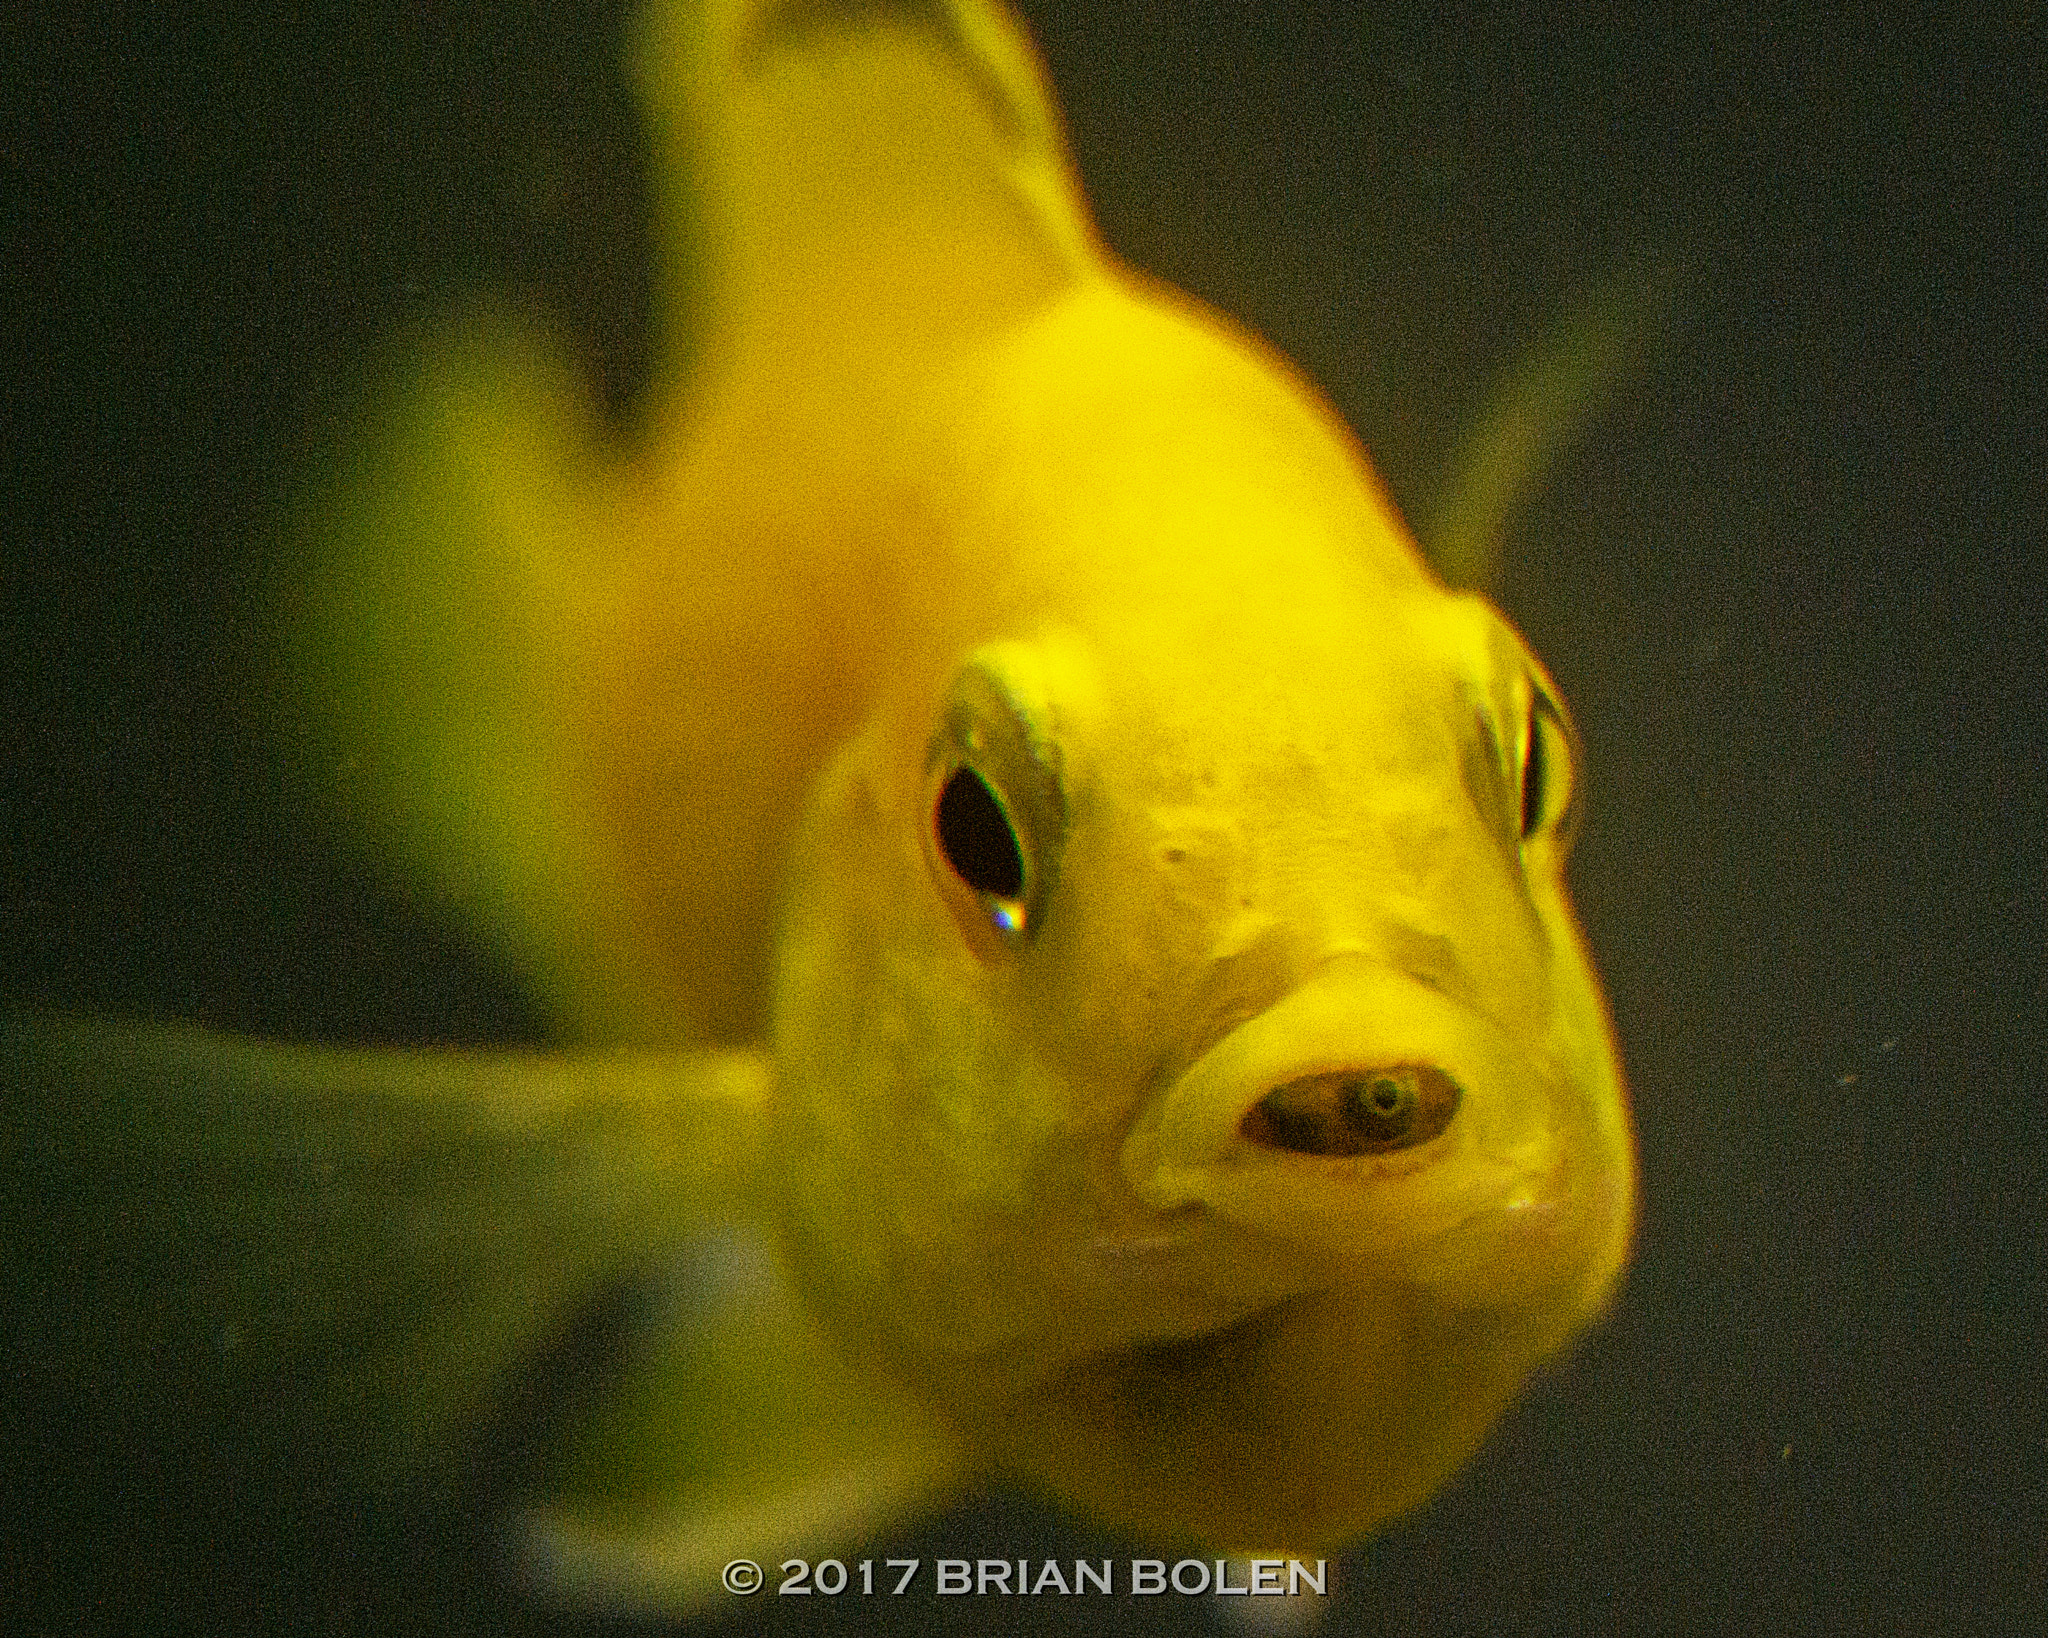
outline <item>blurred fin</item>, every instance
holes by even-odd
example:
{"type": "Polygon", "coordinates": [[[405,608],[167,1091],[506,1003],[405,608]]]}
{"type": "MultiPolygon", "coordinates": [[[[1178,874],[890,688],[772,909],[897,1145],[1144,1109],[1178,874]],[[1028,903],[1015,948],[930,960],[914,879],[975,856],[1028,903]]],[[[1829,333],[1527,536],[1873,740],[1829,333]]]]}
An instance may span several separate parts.
{"type": "Polygon", "coordinates": [[[843,370],[848,348],[876,357],[1008,325],[1097,264],[1096,239],[1068,158],[1057,110],[1022,26],[1000,5],[974,0],[671,0],[649,8],[636,37],[637,80],[655,132],[657,174],[664,178],[672,334],[690,339],[677,354],[702,358],[712,393],[726,380],[787,382],[815,369],[843,370]]]}
{"type": "Polygon", "coordinates": [[[273,719],[307,783],[330,793],[376,854],[405,878],[430,885],[491,941],[570,1032],[587,1039],[667,1043],[705,1038],[690,995],[650,939],[586,789],[595,678],[624,627],[615,569],[634,541],[636,510],[606,471],[595,415],[582,384],[531,324],[482,313],[421,349],[302,504],[280,552],[273,719]]]}
{"type": "Polygon", "coordinates": [[[690,1324],[667,1332],[665,1345],[642,1361],[575,1442],[554,1493],[521,1509],[517,1537],[526,1576],[551,1599],[612,1608],[673,1611],[724,1598],[719,1573],[735,1557],[762,1561],[771,1575],[784,1557],[826,1557],[945,1497],[963,1478],[961,1452],[928,1411],[892,1385],[849,1368],[796,1300],[767,1246],[754,1236],[734,1234],[700,1244],[689,1261],[690,1324]]]}
{"type": "Polygon", "coordinates": [[[1631,268],[1597,288],[1589,299],[1568,311],[1506,370],[1452,453],[1433,505],[1424,510],[1418,531],[1425,553],[1448,585],[1487,592],[1498,585],[1504,539],[1516,513],[1540,490],[1555,465],[1649,368],[1667,343],[1684,277],[1677,263],[1631,268]]]}
{"type": "Polygon", "coordinates": [[[302,1388],[305,1402],[288,1408],[293,1435],[316,1442],[324,1468],[369,1482],[396,1481],[446,1462],[483,1419],[509,1370],[603,1288],[669,1262],[708,1225],[752,1218],[760,1208],[761,1118],[769,1067],[754,1053],[540,1055],[269,1046],[184,1027],[144,1027],[31,1015],[0,1017],[0,1071],[7,1091],[4,1160],[15,1324],[34,1339],[38,1368],[84,1408],[112,1398],[202,1420],[302,1388]]]}
{"type": "Polygon", "coordinates": [[[819,537],[806,513],[838,502],[771,464],[783,444],[859,430],[883,371],[917,374],[920,358],[1014,322],[1096,266],[1098,251],[1031,45],[1005,9],[988,3],[676,0],[652,6],[634,35],[638,79],[655,137],[670,313],[666,371],[638,461],[611,447],[585,387],[535,323],[479,313],[412,347],[319,490],[303,497],[279,556],[278,726],[313,787],[332,792],[378,856],[433,888],[485,934],[573,1036],[660,1044],[746,1041],[760,1034],[776,839],[819,747],[836,733],[872,640],[844,531],[819,537]]]}

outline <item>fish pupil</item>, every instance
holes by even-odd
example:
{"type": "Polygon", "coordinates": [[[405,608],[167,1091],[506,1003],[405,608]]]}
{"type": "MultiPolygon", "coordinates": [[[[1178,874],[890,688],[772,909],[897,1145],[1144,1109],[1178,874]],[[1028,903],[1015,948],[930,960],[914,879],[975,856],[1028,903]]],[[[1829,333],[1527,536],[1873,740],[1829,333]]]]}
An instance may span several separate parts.
{"type": "Polygon", "coordinates": [[[1538,829],[1543,813],[1547,775],[1543,732],[1532,713],[1524,760],[1521,799],[1521,839],[1528,841],[1538,829]]]}
{"type": "Polygon", "coordinates": [[[1017,836],[1007,814],[987,782],[973,768],[962,766],[949,777],[939,795],[935,815],[935,835],[946,861],[964,883],[977,892],[998,899],[1017,899],[1024,892],[1025,866],[1017,836]]]}

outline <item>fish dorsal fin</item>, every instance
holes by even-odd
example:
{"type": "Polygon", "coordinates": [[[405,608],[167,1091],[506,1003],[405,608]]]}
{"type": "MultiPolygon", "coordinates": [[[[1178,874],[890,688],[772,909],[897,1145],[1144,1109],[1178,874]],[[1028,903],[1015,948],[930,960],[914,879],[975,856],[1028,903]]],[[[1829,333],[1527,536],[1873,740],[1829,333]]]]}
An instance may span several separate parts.
{"type": "Polygon", "coordinates": [[[887,356],[909,342],[938,345],[1014,321],[1096,265],[1095,237],[1070,166],[1057,113],[1022,27],[1002,8],[974,0],[789,0],[769,3],[658,6],[645,23],[638,47],[639,80],[673,192],[666,202],[671,244],[695,247],[695,266],[672,268],[669,301],[713,392],[722,379],[787,379],[783,368],[854,348],[887,356]]]}
{"type": "Polygon", "coordinates": [[[757,1039],[764,1025],[764,973],[781,830],[887,641],[841,513],[881,477],[862,456],[829,487],[814,450],[885,417],[887,384],[921,381],[921,362],[1020,321],[1099,263],[1053,107],[1022,29],[1000,7],[975,0],[920,4],[660,0],[641,21],[632,51],[654,145],[668,329],[637,458],[612,447],[575,375],[531,320],[476,316],[427,338],[303,507],[279,553],[283,737],[391,861],[442,891],[535,988],[563,1027],[584,1038],[652,1042],[757,1039]]]}

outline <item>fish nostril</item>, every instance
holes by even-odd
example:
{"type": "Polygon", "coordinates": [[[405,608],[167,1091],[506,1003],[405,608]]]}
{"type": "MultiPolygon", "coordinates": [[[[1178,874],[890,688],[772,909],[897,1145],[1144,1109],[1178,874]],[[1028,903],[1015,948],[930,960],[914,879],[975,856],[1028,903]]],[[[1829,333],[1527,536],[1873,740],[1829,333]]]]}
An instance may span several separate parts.
{"type": "Polygon", "coordinates": [[[1276,1087],[1247,1112],[1239,1131],[1252,1144],[1302,1154],[1337,1157],[1389,1153],[1420,1145],[1441,1134],[1454,1118],[1463,1095],[1459,1084],[1435,1066],[1403,1064],[1364,1070],[1325,1071],[1303,1076],[1276,1087]]]}

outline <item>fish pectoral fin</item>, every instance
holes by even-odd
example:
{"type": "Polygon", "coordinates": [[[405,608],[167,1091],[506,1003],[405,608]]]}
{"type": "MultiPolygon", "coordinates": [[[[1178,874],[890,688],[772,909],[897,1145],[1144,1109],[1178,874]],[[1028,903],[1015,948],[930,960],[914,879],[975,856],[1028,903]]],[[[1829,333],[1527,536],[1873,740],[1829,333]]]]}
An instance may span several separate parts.
{"type": "Polygon", "coordinates": [[[421,1474],[458,1456],[512,1370],[595,1293],[659,1266],[708,1223],[743,1219],[756,1209],[766,1060],[751,1053],[537,1055],[267,1045],[188,1028],[0,1015],[0,1076],[7,1099],[4,1171],[16,1334],[34,1338],[36,1370],[115,1439],[127,1420],[169,1415],[239,1427],[270,1425],[295,1448],[318,1448],[326,1470],[372,1484],[421,1474]]]}
{"type": "Polygon", "coordinates": [[[771,1250],[757,1235],[733,1234],[700,1243],[681,1267],[679,1318],[569,1444],[552,1494],[517,1510],[517,1542],[528,1577],[555,1599],[582,1605],[677,1612],[722,1596],[720,1574],[734,1559],[752,1559],[773,1577],[782,1559],[826,1557],[944,1498],[964,1477],[962,1452],[929,1411],[893,1384],[853,1367],[836,1353],[788,1285],[771,1250]]]}
{"type": "Polygon", "coordinates": [[[586,388],[538,324],[481,311],[431,338],[395,368],[344,446],[309,482],[277,548],[273,714],[280,742],[397,875],[431,886],[491,942],[564,1022],[586,1039],[670,1040],[676,1018],[700,1028],[648,935],[578,770],[590,737],[598,657],[626,621],[609,574],[634,531],[605,472],[599,423],[586,388]]]}
{"type": "Polygon", "coordinates": [[[679,337],[701,337],[712,368],[748,378],[809,366],[836,347],[859,346],[876,356],[1002,327],[1060,290],[1100,258],[1053,101],[1023,27],[1002,6],[981,0],[726,0],[655,5],[643,22],[636,49],[637,76],[668,184],[666,233],[675,246],[669,299],[679,337]]]}

